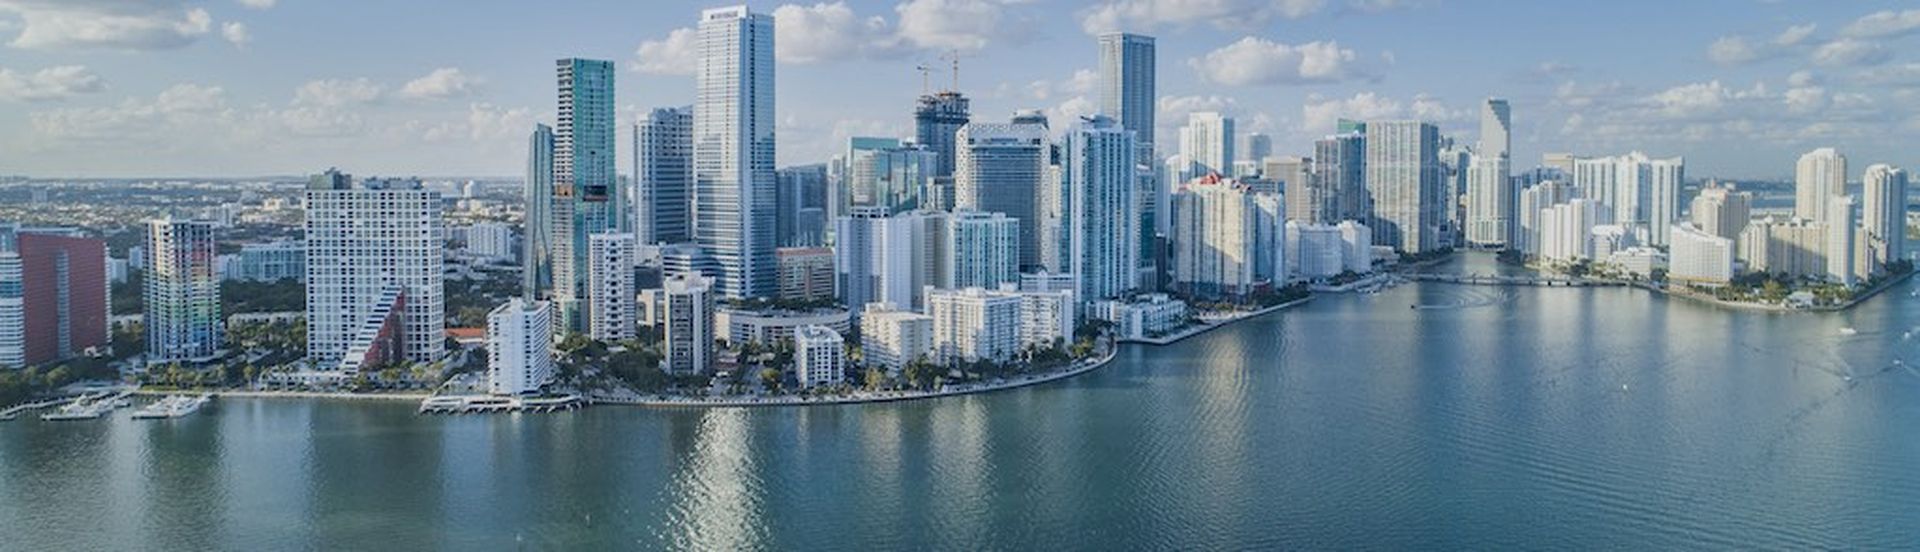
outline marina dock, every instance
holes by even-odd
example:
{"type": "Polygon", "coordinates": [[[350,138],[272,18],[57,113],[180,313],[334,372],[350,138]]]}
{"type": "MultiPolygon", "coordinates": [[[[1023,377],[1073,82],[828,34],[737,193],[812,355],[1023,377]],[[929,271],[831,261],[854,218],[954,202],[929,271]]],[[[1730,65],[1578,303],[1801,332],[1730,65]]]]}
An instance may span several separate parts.
{"type": "Polygon", "coordinates": [[[134,412],[132,418],[138,420],[149,420],[181,418],[192,414],[212,400],[213,396],[209,392],[197,396],[175,395],[165,397],[134,412]]]}
{"type": "Polygon", "coordinates": [[[441,396],[425,399],[418,410],[419,414],[511,413],[518,412],[543,413],[572,410],[586,406],[586,402],[577,395],[569,394],[561,397],[541,398],[524,398],[476,395],[470,396],[441,396]]]}

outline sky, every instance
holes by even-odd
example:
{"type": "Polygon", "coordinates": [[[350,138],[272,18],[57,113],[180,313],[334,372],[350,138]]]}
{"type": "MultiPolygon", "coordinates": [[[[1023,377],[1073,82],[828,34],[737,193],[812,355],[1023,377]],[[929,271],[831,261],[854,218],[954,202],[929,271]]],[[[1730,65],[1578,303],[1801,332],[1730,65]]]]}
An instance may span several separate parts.
{"type": "MultiPolygon", "coordinates": [[[[1634,151],[1687,158],[1691,177],[1774,178],[1789,176],[1798,153],[1826,145],[1849,155],[1855,179],[1870,162],[1920,167],[1920,4],[1884,0],[850,0],[800,3],[749,2],[776,19],[778,154],[781,165],[823,162],[851,136],[906,136],[923,79],[916,66],[937,65],[932,87],[954,87],[973,98],[974,120],[1003,120],[1018,108],[1045,109],[1059,130],[1097,105],[1095,32],[1120,29],[1158,37],[1159,141],[1170,145],[1187,113],[1214,109],[1236,117],[1241,131],[1272,135],[1276,154],[1302,154],[1339,119],[1420,118],[1469,143],[1477,138],[1479,104],[1492,95],[1512,102],[1516,167],[1533,166],[1544,151],[1604,155],[1634,151]],[[944,68],[955,52],[961,65],[957,84],[944,68]]],[[[0,0],[0,173],[48,177],[232,177],[308,174],[334,165],[359,175],[514,176],[524,172],[525,138],[535,122],[551,122],[555,108],[553,59],[579,57],[615,60],[622,121],[653,107],[691,104],[693,31],[699,10],[726,4],[665,0],[0,0]]],[[[630,137],[621,132],[624,173],[630,137]]]]}

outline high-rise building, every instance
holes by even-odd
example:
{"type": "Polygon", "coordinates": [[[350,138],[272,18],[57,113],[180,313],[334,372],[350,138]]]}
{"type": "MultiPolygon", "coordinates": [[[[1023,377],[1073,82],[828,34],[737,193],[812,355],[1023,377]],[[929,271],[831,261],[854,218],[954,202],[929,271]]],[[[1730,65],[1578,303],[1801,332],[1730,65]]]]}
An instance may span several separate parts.
{"type": "Polygon", "coordinates": [[[281,240],[270,242],[243,244],[237,256],[236,266],[232,271],[234,278],[245,281],[268,282],[283,280],[294,280],[304,282],[306,274],[305,269],[305,244],[297,240],[281,240]]]}
{"type": "Polygon", "coordinates": [[[1156,118],[1156,46],[1154,37],[1135,34],[1114,32],[1098,35],[1100,54],[1100,112],[1115,119],[1120,126],[1135,133],[1136,146],[1146,153],[1141,159],[1152,159],[1156,118]]]}
{"type": "Polygon", "coordinates": [[[680,243],[691,241],[690,229],[692,185],[692,107],[653,108],[633,126],[633,233],[641,244],[680,243]]]}
{"type": "Polygon", "coordinates": [[[164,218],[149,221],[147,226],[146,253],[149,257],[144,278],[143,317],[147,340],[146,362],[149,366],[170,363],[202,363],[218,358],[224,343],[220,295],[220,280],[215,261],[217,256],[213,222],[164,218]]]}
{"type": "Polygon", "coordinates": [[[945,221],[942,215],[922,212],[890,214],[883,208],[862,206],[836,222],[836,288],[844,305],[862,305],[877,302],[888,302],[916,309],[922,303],[922,287],[938,283],[944,240],[945,221]]]}
{"type": "MultiPolygon", "coordinates": [[[[524,219],[522,230],[524,241],[522,252],[522,295],[528,302],[550,296],[553,284],[552,232],[554,228],[551,218],[554,199],[554,136],[552,127],[537,123],[529,138],[529,150],[524,192],[524,219]]],[[[326,183],[330,189],[344,189],[350,187],[350,183],[326,183]]],[[[329,174],[347,178],[336,171],[329,170],[329,174]]]]}
{"type": "Polygon", "coordinates": [[[1740,192],[1731,184],[1708,183],[1691,201],[1689,217],[1696,230],[1712,235],[1729,239],[1738,239],[1752,218],[1752,193],[1740,192]]]}
{"type": "Polygon", "coordinates": [[[1737,257],[1748,272],[1770,274],[1786,278],[1824,278],[1830,265],[1825,252],[1830,247],[1829,226],[1825,223],[1797,217],[1770,216],[1752,221],[1743,231],[1737,243],[1737,257]]]}
{"type": "Polygon", "coordinates": [[[1484,102],[1481,116],[1480,139],[1478,153],[1489,158],[1506,158],[1511,160],[1510,142],[1511,130],[1511,109],[1507,100],[1499,98],[1489,98],[1484,102]]]}
{"type": "Polygon", "coordinates": [[[713,357],[715,335],[715,298],[711,286],[712,279],[695,275],[681,274],[664,279],[661,293],[665,324],[664,341],[666,354],[665,369],[669,374],[682,375],[704,373],[710,368],[713,357]]]}
{"type": "Polygon", "coordinates": [[[985,360],[999,362],[1010,361],[1020,348],[1020,327],[1022,299],[1018,293],[988,291],[978,287],[958,290],[930,290],[927,297],[927,313],[933,320],[933,358],[941,365],[952,366],[958,363],[985,360]]]}
{"type": "Polygon", "coordinates": [[[1862,225],[1873,272],[1879,272],[1889,264],[1906,259],[1906,216],[1909,178],[1907,172],[1899,168],[1884,164],[1868,166],[1864,176],[1862,225]]]}
{"type": "Polygon", "coordinates": [[[1320,224],[1304,224],[1297,221],[1287,221],[1284,233],[1286,248],[1283,256],[1287,263],[1289,274],[1298,279],[1311,280],[1330,278],[1348,270],[1345,258],[1346,245],[1343,241],[1341,231],[1337,226],[1320,224]]]}
{"type": "Polygon", "coordinates": [[[1483,154],[1474,156],[1467,172],[1468,180],[1465,233],[1466,243],[1476,247],[1507,247],[1513,222],[1514,204],[1517,196],[1512,189],[1509,157],[1483,154]]]}
{"type": "Polygon", "coordinates": [[[829,224],[826,213],[828,181],[828,166],[824,164],[811,164],[776,169],[777,195],[776,234],[782,247],[809,247],[824,244],[829,224]]]}
{"type": "Polygon", "coordinates": [[[366,179],[359,187],[338,187],[338,182],[307,188],[305,226],[307,285],[308,357],[317,369],[352,375],[394,361],[432,362],[444,354],[443,223],[439,193],[423,189],[417,180],[366,179]]]}
{"type": "Polygon", "coordinates": [[[1603,209],[1597,202],[1582,198],[1575,198],[1562,203],[1543,208],[1540,215],[1539,257],[1550,261],[1569,262],[1591,259],[1590,239],[1595,227],[1601,225],[1603,209]]]}
{"type": "Polygon", "coordinates": [[[1826,229],[1826,239],[1824,255],[1826,261],[1825,274],[1829,281],[1849,287],[1856,285],[1858,273],[1856,263],[1858,218],[1855,208],[1857,203],[1853,196],[1842,194],[1827,198],[1828,212],[1824,218],[1826,229]]]}
{"type": "Polygon", "coordinates": [[[1236,153],[1236,159],[1240,162],[1250,162],[1259,163],[1273,155],[1272,138],[1267,134],[1256,132],[1245,134],[1245,139],[1240,142],[1241,151],[1236,153]]]}
{"type": "Polygon", "coordinates": [[[1360,274],[1369,273],[1372,269],[1372,231],[1363,224],[1356,221],[1349,220],[1340,222],[1336,227],[1340,230],[1342,243],[1345,248],[1342,258],[1346,270],[1360,274]]]}
{"type": "Polygon", "coordinates": [[[923,195],[932,188],[940,160],[937,152],[918,145],[866,148],[851,150],[847,159],[847,194],[850,208],[865,207],[882,207],[893,213],[915,210],[924,207],[923,195]]]}
{"type": "Polygon", "coordinates": [[[930,353],[933,346],[933,317],[924,314],[899,309],[896,305],[889,303],[871,303],[866,305],[860,317],[861,348],[864,364],[868,368],[884,370],[891,374],[897,374],[909,363],[930,353]]]}
{"type": "Polygon", "coordinates": [[[930,175],[935,178],[951,178],[954,174],[957,157],[957,131],[970,122],[970,111],[969,100],[957,91],[948,90],[919,96],[915,111],[915,142],[936,154],[936,164],[930,175]]]}
{"type": "Polygon", "coordinates": [[[1517,205],[1515,224],[1518,228],[1515,234],[1516,244],[1514,248],[1529,256],[1540,256],[1542,248],[1540,239],[1543,232],[1542,213],[1548,208],[1580,196],[1578,189],[1569,184],[1558,181],[1548,180],[1522,190],[1517,205]]]}
{"type": "Polygon", "coordinates": [[[944,288],[978,287],[996,289],[1003,284],[1018,282],[1020,272],[1018,264],[1019,252],[1020,222],[1003,214],[968,211],[958,211],[945,215],[944,242],[939,261],[941,266],[937,285],[944,288]]]}
{"type": "Polygon", "coordinates": [[[1156,248],[1159,232],[1165,228],[1165,196],[1171,190],[1157,183],[1155,161],[1157,90],[1157,47],[1154,37],[1135,34],[1114,32],[1099,35],[1100,65],[1100,112],[1114,119],[1121,127],[1134,133],[1135,151],[1134,157],[1140,173],[1134,197],[1137,204],[1134,242],[1137,249],[1134,257],[1141,285],[1152,286],[1158,275],[1156,248]]]}
{"type": "Polygon", "coordinates": [[[1734,256],[1733,240],[1705,232],[1690,222],[1675,222],[1671,231],[1672,242],[1668,275],[1669,280],[1692,285],[1717,286],[1727,284],[1733,276],[1734,256]]]}
{"type": "Polygon", "coordinates": [[[1367,197],[1373,213],[1367,222],[1375,233],[1374,244],[1390,246],[1399,251],[1416,254],[1436,250],[1442,243],[1440,236],[1445,222],[1442,173],[1439,157],[1439,138],[1437,126],[1417,121],[1377,121],[1366,123],[1365,166],[1367,197]]]}
{"type": "Polygon", "coordinates": [[[1678,215],[1678,192],[1684,181],[1684,158],[1653,159],[1638,151],[1626,155],[1594,158],[1573,158],[1573,181],[1583,197],[1600,203],[1605,224],[1614,224],[1646,230],[1649,244],[1665,246],[1670,224],[1678,215]]]}
{"type": "Polygon", "coordinates": [[[1347,133],[1327,137],[1316,141],[1313,162],[1313,182],[1326,190],[1325,199],[1334,205],[1322,209],[1331,209],[1337,220],[1367,220],[1372,210],[1366,184],[1366,143],[1364,134],[1347,133]]]}
{"type": "Polygon", "coordinates": [[[1821,222],[1829,211],[1828,204],[1834,196],[1845,194],[1845,185],[1847,177],[1847,159],[1833,148],[1820,148],[1800,156],[1796,168],[1794,216],[1821,222]]]}
{"type": "Polygon", "coordinates": [[[78,232],[62,229],[24,229],[0,224],[0,367],[17,369],[75,357],[90,349],[110,345],[110,336],[106,245],[103,240],[81,236],[78,232]]]}
{"type": "Polygon", "coordinates": [[[487,334],[488,350],[488,383],[491,394],[511,396],[535,393],[554,378],[555,364],[551,350],[553,335],[550,304],[542,301],[527,302],[519,298],[512,298],[489,313],[487,334]]]}
{"type": "Polygon", "coordinates": [[[1180,154],[1191,166],[1192,174],[1185,177],[1186,181],[1212,172],[1230,177],[1234,163],[1235,120],[1216,112],[1195,112],[1190,114],[1187,126],[1182,128],[1180,154]]]}
{"type": "Polygon", "coordinates": [[[806,388],[840,383],[844,381],[843,367],[844,361],[844,339],[839,333],[826,326],[810,325],[799,328],[793,333],[794,357],[796,376],[800,386],[806,388]]]}
{"type": "Polygon", "coordinates": [[[615,167],[615,130],[614,65],[611,61],[570,58],[556,61],[558,99],[553,158],[555,192],[548,218],[553,226],[549,254],[554,260],[552,301],[557,311],[556,331],[585,333],[590,316],[588,253],[590,236],[632,225],[621,209],[628,196],[620,189],[615,167]]]}
{"type": "MultiPolygon", "coordinates": [[[[1050,153],[1048,129],[1044,123],[1028,122],[1000,124],[974,122],[963,127],[957,135],[958,159],[955,174],[955,209],[1002,213],[1019,221],[1021,236],[1020,263],[1023,269],[1040,266],[1040,196],[1047,182],[1050,153]]],[[[1127,167],[1130,186],[1133,167],[1127,167]]]]}
{"type": "Polygon", "coordinates": [[[745,5],[704,10],[698,28],[700,54],[696,76],[696,102],[694,108],[694,239],[720,267],[716,291],[728,298],[752,298],[772,295],[776,289],[775,228],[776,193],[775,170],[775,97],[774,18],[749,11],[745,5]]]}
{"type": "Polygon", "coordinates": [[[588,310],[590,317],[587,334],[590,338],[609,343],[633,339],[637,325],[636,302],[637,293],[635,268],[637,254],[634,236],[629,233],[604,232],[589,237],[589,296],[592,304],[588,310]]]}
{"type": "Polygon", "coordinates": [[[1283,204],[1280,195],[1255,192],[1244,184],[1213,174],[1189,182],[1173,199],[1173,284],[1176,289],[1197,296],[1246,296],[1262,285],[1282,286],[1287,279],[1286,270],[1283,204]]]}
{"type": "Polygon", "coordinates": [[[1063,223],[1069,243],[1066,272],[1077,275],[1080,286],[1075,297],[1084,302],[1120,296],[1136,288],[1138,246],[1134,242],[1139,235],[1134,226],[1139,220],[1134,214],[1138,206],[1134,196],[1137,191],[1134,156],[1138,151],[1134,143],[1134,134],[1107,117],[1097,115],[1085,119],[1066,135],[1064,168],[1069,201],[1063,223]]]}
{"type": "Polygon", "coordinates": [[[835,262],[833,249],[822,247],[790,247],[778,249],[776,255],[778,266],[779,298],[794,301],[810,301],[835,298],[835,262]]]}

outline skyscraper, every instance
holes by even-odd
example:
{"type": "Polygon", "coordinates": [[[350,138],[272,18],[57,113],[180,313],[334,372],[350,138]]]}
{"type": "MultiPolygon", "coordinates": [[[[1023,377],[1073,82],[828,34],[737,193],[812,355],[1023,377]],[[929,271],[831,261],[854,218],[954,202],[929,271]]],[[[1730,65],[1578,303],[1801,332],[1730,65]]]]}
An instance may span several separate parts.
{"type": "MultiPolygon", "coordinates": [[[[553,174],[554,136],[551,126],[536,123],[535,130],[530,134],[527,174],[525,179],[523,225],[522,297],[529,302],[550,296],[552,289],[553,262],[551,254],[553,223],[551,219],[554,196],[553,174]]],[[[329,187],[344,189],[351,184],[330,185],[329,187]]]]}
{"type": "Polygon", "coordinates": [[[1242,183],[1216,175],[1207,175],[1188,183],[1173,199],[1173,286],[1198,297],[1245,296],[1260,284],[1284,285],[1286,278],[1284,219],[1280,194],[1256,192],[1242,183]]]}
{"type": "Polygon", "coordinates": [[[1115,119],[1122,128],[1135,132],[1136,145],[1148,154],[1143,159],[1150,159],[1154,143],[1156,96],[1156,46],[1154,37],[1135,34],[1114,32],[1098,35],[1100,51],[1100,112],[1115,119]]]}
{"type": "Polygon", "coordinates": [[[915,210],[923,207],[923,196],[932,186],[940,160],[938,153],[920,145],[893,146],[851,150],[847,159],[847,190],[849,207],[882,207],[893,213],[915,210]]]}
{"type": "Polygon", "coordinates": [[[727,298],[751,298],[773,295],[776,286],[775,219],[777,196],[775,176],[775,99],[774,18],[750,12],[745,5],[704,10],[698,28],[699,53],[693,126],[694,211],[693,238],[719,266],[716,291],[727,298]]]}
{"type": "Polygon", "coordinates": [[[691,217],[692,107],[654,108],[636,123],[633,130],[634,164],[633,208],[634,216],[633,228],[637,241],[643,244],[682,243],[690,241],[689,221],[691,217]]]}
{"type": "Polygon", "coordinates": [[[959,131],[959,152],[955,180],[956,209],[1002,213],[1019,221],[1021,235],[1020,264],[1025,269],[1040,266],[1040,196],[1047,179],[1049,158],[1048,129],[1043,123],[1023,122],[1002,124],[974,122],[959,131]]]}
{"type": "Polygon", "coordinates": [[[1738,191],[1733,186],[1710,183],[1693,198],[1690,208],[1690,220],[1697,231],[1731,240],[1738,239],[1752,218],[1752,193],[1738,191]]]}
{"type": "Polygon", "coordinates": [[[1885,265],[1905,259],[1905,226],[1909,177],[1905,170],[1885,164],[1877,164],[1868,167],[1865,171],[1862,226],[1875,273],[1884,269],[1885,265]]]}
{"type": "Polygon", "coordinates": [[[1374,230],[1374,244],[1390,246],[1405,253],[1422,253],[1440,247],[1440,231],[1444,223],[1442,174],[1438,156],[1439,139],[1437,126],[1419,121],[1375,121],[1366,124],[1366,192],[1373,213],[1367,224],[1374,230]]]}
{"type": "Polygon", "coordinates": [[[1181,156],[1191,164],[1193,174],[1186,175],[1183,181],[1213,173],[1230,176],[1233,170],[1235,139],[1234,120],[1217,112],[1196,112],[1189,115],[1189,124],[1181,129],[1181,156]]]}
{"type": "Polygon", "coordinates": [[[308,356],[317,369],[351,375],[395,361],[432,362],[444,354],[443,259],[444,231],[439,193],[422,189],[418,180],[368,179],[355,188],[344,180],[316,180],[305,192],[307,210],[305,222],[307,285],[308,356]]]}
{"type": "Polygon", "coordinates": [[[1799,157],[1796,170],[1794,216],[1815,221],[1823,221],[1828,212],[1827,205],[1834,196],[1844,194],[1847,175],[1847,159],[1833,148],[1819,148],[1799,157]]]}
{"type": "Polygon", "coordinates": [[[1487,153],[1473,156],[1467,171],[1468,182],[1465,230],[1466,243],[1476,247],[1506,247],[1510,242],[1510,233],[1514,227],[1513,222],[1514,206],[1517,196],[1512,189],[1510,174],[1510,159],[1506,156],[1487,153]]]}
{"type": "Polygon", "coordinates": [[[1261,163],[1268,157],[1273,155],[1271,137],[1262,133],[1255,132],[1245,135],[1244,143],[1240,144],[1242,151],[1235,157],[1241,162],[1248,162],[1261,163]]]}
{"type": "Polygon", "coordinates": [[[1164,194],[1171,191],[1159,184],[1155,177],[1158,168],[1155,162],[1157,92],[1156,41],[1152,36],[1114,32],[1099,35],[1100,65],[1100,112],[1112,118],[1123,128],[1133,132],[1136,146],[1135,161],[1140,173],[1134,195],[1137,203],[1136,214],[1135,260],[1142,279],[1153,279],[1158,276],[1156,246],[1159,231],[1168,225],[1158,220],[1163,218],[1164,194]]]}
{"type": "Polygon", "coordinates": [[[829,225],[825,211],[829,176],[825,163],[785,167],[776,170],[777,196],[777,212],[775,218],[777,242],[783,247],[809,247],[823,244],[829,225]]]}
{"type": "Polygon", "coordinates": [[[1479,154],[1488,157],[1503,157],[1511,159],[1510,143],[1511,129],[1511,110],[1507,100],[1499,98],[1488,98],[1483,105],[1480,134],[1479,154]]]}
{"type": "Polygon", "coordinates": [[[1019,280],[1019,221],[1003,214],[968,211],[958,211],[945,215],[944,241],[940,257],[941,266],[938,286],[951,289],[974,287],[996,289],[1003,284],[1017,284],[1019,280]]]}
{"type": "Polygon", "coordinates": [[[1331,212],[1336,220],[1366,221],[1371,209],[1366,187],[1365,157],[1366,147],[1364,134],[1344,133],[1323,138],[1314,142],[1313,181],[1327,192],[1322,197],[1334,205],[1322,209],[1331,212]]]}
{"type": "Polygon", "coordinates": [[[554,197],[549,217],[554,229],[549,254],[555,261],[553,302],[557,308],[556,331],[585,333],[588,316],[588,243],[591,235],[628,226],[614,198],[620,193],[615,168],[615,145],[614,64],[609,61],[572,58],[557,60],[558,106],[554,142],[554,197]]]}
{"type": "Polygon", "coordinates": [[[1077,300],[1087,302],[1116,297],[1137,288],[1137,225],[1136,179],[1134,134],[1107,117],[1097,115],[1085,119],[1067,134],[1064,168],[1068,191],[1068,208],[1063,221],[1069,241],[1067,268],[1078,280],[1077,300]]]}
{"type": "Polygon", "coordinates": [[[957,91],[949,90],[920,96],[915,111],[915,142],[937,155],[937,165],[930,175],[935,178],[952,178],[955,169],[956,159],[956,132],[970,122],[970,101],[957,91]]]}
{"type": "Polygon", "coordinates": [[[198,363],[212,360],[218,356],[223,344],[223,326],[220,311],[220,278],[215,260],[217,255],[211,222],[164,218],[148,221],[145,252],[148,256],[143,293],[145,331],[147,335],[146,364],[153,365],[175,362],[198,363]]]}

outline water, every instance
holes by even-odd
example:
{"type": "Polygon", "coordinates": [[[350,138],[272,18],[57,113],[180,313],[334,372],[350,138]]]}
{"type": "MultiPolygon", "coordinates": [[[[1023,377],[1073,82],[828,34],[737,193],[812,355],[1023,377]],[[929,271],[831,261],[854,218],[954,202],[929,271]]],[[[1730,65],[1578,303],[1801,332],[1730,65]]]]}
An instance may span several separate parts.
{"type": "Polygon", "coordinates": [[[1333,296],[1165,348],[1127,347],[1112,366],[1067,382],[985,395],[901,404],[749,410],[653,410],[605,407],[558,415],[418,417],[409,404],[287,400],[220,400],[190,418],[166,422],[7,422],[0,428],[0,549],[525,549],[565,547],[731,549],[1024,549],[1419,548],[1890,548],[1920,544],[1920,372],[1920,339],[1901,336],[1920,323],[1920,303],[1907,283],[1847,313],[1784,315],[1731,311],[1624,289],[1493,288],[1420,283],[1371,296],[1333,296]]]}

